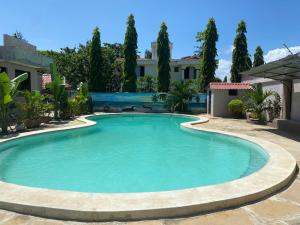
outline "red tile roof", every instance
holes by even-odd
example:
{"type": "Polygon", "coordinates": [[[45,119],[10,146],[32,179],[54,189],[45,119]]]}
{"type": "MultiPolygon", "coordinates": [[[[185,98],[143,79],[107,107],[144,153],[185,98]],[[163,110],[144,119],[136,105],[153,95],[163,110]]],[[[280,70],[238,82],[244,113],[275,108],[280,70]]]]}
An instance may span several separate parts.
{"type": "Polygon", "coordinates": [[[251,88],[251,85],[248,83],[230,83],[216,82],[212,82],[209,84],[209,88],[213,90],[228,90],[232,89],[239,90],[246,90],[251,88]]]}

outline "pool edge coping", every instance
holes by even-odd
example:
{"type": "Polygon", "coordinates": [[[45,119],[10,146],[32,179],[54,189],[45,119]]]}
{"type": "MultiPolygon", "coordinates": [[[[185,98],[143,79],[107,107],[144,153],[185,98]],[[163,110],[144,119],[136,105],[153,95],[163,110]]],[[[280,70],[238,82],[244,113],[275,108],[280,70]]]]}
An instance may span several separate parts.
{"type": "MultiPolygon", "coordinates": [[[[245,135],[193,126],[196,124],[204,123],[209,121],[207,117],[182,114],[162,113],[167,115],[196,117],[200,119],[196,121],[182,123],[181,126],[188,129],[217,133],[241,138],[255,143],[261,146],[269,156],[269,160],[263,168],[256,172],[246,177],[221,184],[171,191],[136,193],[90,193],[66,191],[43,189],[17,185],[0,181],[0,208],[21,213],[50,218],[67,220],[92,221],[136,220],[184,216],[224,209],[241,205],[258,200],[278,191],[288,184],[293,177],[296,170],[296,160],[292,157],[290,153],[278,145],[258,138],[245,135]]],[[[18,136],[4,140],[0,140],[0,143],[10,140],[36,134],[80,128],[94,125],[96,122],[86,119],[91,116],[104,115],[142,114],[144,113],[97,113],[76,118],[83,123],[66,127],[53,128],[22,133],[18,136]]]]}

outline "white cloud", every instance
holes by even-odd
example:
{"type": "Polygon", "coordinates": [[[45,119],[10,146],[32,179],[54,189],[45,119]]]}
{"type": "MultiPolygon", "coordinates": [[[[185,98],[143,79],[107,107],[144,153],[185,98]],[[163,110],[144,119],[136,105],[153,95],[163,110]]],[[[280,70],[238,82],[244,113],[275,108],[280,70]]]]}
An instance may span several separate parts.
{"type": "Polygon", "coordinates": [[[227,80],[229,80],[230,76],[230,73],[231,63],[232,65],[231,61],[223,59],[220,59],[219,61],[219,65],[217,70],[216,71],[216,76],[223,80],[224,77],[227,76],[227,80]]]}
{"type": "MultiPolygon", "coordinates": [[[[279,48],[271,50],[264,55],[265,62],[269,62],[277,60],[285,57],[291,54],[289,52],[286,48],[279,48]]],[[[216,76],[223,80],[223,79],[226,75],[228,80],[230,79],[230,71],[232,62],[229,60],[223,59],[219,59],[219,65],[217,70],[216,71],[216,76]]],[[[289,48],[293,53],[294,54],[300,52],[300,46],[295,46],[289,48]]],[[[230,46],[226,51],[228,54],[232,52],[233,48],[233,46],[230,46]]]]}
{"type": "MultiPolygon", "coordinates": [[[[264,56],[265,62],[269,62],[277,60],[285,57],[291,54],[289,52],[286,48],[278,48],[276,49],[271,50],[266,54],[264,56]]],[[[300,52],[300,46],[294,46],[289,48],[293,54],[300,52]]]]}
{"type": "Polygon", "coordinates": [[[226,49],[225,49],[224,53],[225,51],[225,54],[231,54],[233,51],[234,47],[235,46],[231,45],[226,49]]]}

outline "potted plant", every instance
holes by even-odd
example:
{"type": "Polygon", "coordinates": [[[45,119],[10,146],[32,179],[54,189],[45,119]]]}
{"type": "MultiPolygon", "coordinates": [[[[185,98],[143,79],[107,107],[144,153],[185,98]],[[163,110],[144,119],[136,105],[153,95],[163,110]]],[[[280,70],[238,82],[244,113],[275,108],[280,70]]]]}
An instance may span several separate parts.
{"type": "Polygon", "coordinates": [[[266,110],[268,109],[267,100],[270,96],[274,95],[274,92],[270,91],[264,91],[262,87],[262,84],[259,83],[252,86],[251,90],[247,91],[244,96],[245,100],[245,110],[250,113],[250,118],[249,116],[248,122],[256,123],[261,124],[265,124],[266,122],[266,110]]]}

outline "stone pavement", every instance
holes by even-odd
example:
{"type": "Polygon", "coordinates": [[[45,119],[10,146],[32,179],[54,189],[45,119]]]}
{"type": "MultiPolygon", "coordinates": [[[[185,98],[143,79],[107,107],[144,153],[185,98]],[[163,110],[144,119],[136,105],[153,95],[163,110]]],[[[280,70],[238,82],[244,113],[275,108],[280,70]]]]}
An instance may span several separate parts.
{"type": "MultiPolygon", "coordinates": [[[[60,221],[23,215],[11,212],[0,210],[0,225],[74,225],[88,224],[97,225],[203,225],[246,225],[250,224],[259,225],[293,225],[300,224],[300,176],[298,175],[293,183],[284,190],[264,200],[258,202],[233,209],[185,218],[153,220],[134,222],[121,222],[99,223],[88,223],[68,221],[60,221]]],[[[266,126],[249,124],[245,120],[241,120],[218,118],[210,118],[210,121],[204,124],[200,124],[195,126],[210,128],[220,130],[245,134],[270,141],[282,146],[292,154],[300,165],[300,134],[292,134],[284,132],[280,132],[275,129],[266,126]]]]}

